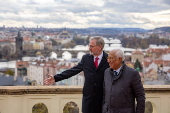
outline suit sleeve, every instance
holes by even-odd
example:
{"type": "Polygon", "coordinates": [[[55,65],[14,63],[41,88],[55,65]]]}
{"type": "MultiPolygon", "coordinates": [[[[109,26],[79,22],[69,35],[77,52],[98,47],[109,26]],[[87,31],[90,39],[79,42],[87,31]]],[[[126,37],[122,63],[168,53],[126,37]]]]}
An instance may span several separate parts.
{"type": "Polygon", "coordinates": [[[54,76],[55,82],[61,81],[62,80],[67,79],[81,72],[82,70],[83,72],[83,61],[84,57],[83,55],[82,60],[77,64],[79,65],[77,65],[72,68],[62,72],[61,74],[58,74],[54,76]]]}
{"type": "Polygon", "coordinates": [[[143,86],[141,80],[141,78],[138,72],[136,71],[135,70],[132,80],[132,85],[135,95],[137,103],[136,109],[136,113],[144,113],[145,109],[145,94],[143,86]]]}

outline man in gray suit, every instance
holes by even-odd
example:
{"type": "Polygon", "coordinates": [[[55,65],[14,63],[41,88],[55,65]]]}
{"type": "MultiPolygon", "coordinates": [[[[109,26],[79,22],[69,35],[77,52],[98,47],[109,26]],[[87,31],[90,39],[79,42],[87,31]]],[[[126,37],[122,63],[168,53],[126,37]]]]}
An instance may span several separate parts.
{"type": "Polygon", "coordinates": [[[136,70],[132,68],[127,66],[124,62],[124,54],[122,50],[118,49],[117,49],[109,52],[107,61],[108,61],[110,68],[106,69],[104,75],[104,90],[103,109],[103,113],[144,113],[145,109],[145,94],[143,86],[141,82],[141,79],[139,74],[136,70]],[[136,107],[135,105],[135,98],[137,102],[137,103],[136,107]]]}
{"type": "Polygon", "coordinates": [[[109,65],[107,61],[108,54],[103,51],[104,45],[105,44],[103,38],[98,36],[94,37],[92,37],[89,41],[89,48],[90,54],[88,54],[84,55],[78,65],[74,66],[74,67],[63,72],[54,76],[49,75],[49,78],[45,79],[44,82],[47,85],[52,84],[55,82],[57,82],[64,79],[67,79],[83,71],[84,73],[85,80],[83,90],[82,108],[82,112],[85,113],[102,113],[103,89],[104,72],[109,66],[109,65]]]}

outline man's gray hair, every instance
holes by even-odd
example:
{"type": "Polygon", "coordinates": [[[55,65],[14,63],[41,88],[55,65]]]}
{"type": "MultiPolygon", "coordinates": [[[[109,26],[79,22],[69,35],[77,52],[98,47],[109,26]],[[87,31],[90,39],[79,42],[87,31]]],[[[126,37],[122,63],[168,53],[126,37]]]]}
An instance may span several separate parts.
{"type": "Polygon", "coordinates": [[[96,45],[101,46],[102,46],[103,49],[105,44],[103,37],[99,36],[94,36],[96,37],[91,37],[90,40],[96,40],[96,45]]]}
{"type": "Polygon", "coordinates": [[[121,57],[123,62],[125,59],[124,52],[120,49],[115,49],[112,51],[116,51],[115,54],[115,55],[117,58],[121,57]]]}

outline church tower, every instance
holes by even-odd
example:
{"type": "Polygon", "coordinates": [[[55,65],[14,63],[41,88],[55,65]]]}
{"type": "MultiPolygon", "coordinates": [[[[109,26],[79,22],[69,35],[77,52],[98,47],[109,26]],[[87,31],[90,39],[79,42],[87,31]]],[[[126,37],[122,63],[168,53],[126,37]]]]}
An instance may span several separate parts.
{"type": "Polygon", "coordinates": [[[22,54],[23,48],[22,50],[23,37],[22,38],[19,30],[18,33],[18,34],[16,38],[16,55],[17,59],[21,60],[22,58],[22,54]]]}

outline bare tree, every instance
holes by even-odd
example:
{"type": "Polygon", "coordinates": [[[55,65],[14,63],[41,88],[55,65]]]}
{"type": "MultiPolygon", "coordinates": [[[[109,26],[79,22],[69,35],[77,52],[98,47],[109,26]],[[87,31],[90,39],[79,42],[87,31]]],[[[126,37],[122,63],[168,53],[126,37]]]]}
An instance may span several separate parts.
{"type": "Polygon", "coordinates": [[[4,45],[4,47],[3,45],[1,49],[2,55],[3,57],[7,59],[10,59],[11,55],[13,54],[14,50],[13,48],[15,48],[11,45],[4,45]]]}

